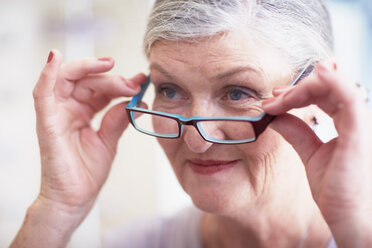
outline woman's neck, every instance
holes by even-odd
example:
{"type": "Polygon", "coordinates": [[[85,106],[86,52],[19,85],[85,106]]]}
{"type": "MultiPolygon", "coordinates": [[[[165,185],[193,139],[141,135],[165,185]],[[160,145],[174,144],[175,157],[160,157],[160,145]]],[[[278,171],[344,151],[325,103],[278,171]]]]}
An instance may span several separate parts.
{"type": "Polygon", "coordinates": [[[290,204],[283,204],[283,198],[279,199],[279,203],[275,205],[275,200],[271,199],[270,204],[265,204],[265,206],[251,207],[239,210],[228,216],[211,214],[205,214],[203,218],[201,231],[202,233],[203,247],[208,248],[219,248],[232,247],[236,248],[245,247],[291,247],[295,248],[318,247],[326,247],[329,241],[331,236],[330,232],[312,198],[304,199],[300,196],[296,201],[292,199],[287,202],[290,204]]]}

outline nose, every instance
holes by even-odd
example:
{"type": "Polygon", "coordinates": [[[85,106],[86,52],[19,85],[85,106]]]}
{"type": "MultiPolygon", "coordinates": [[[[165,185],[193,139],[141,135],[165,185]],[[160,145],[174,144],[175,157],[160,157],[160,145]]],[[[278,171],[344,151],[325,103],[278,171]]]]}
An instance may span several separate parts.
{"type": "Polygon", "coordinates": [[[207,141],[202,138],[202,137],[194,126],[184,126],[184,128],[183,137],[184,141],[190,150],[195,153],[203,153],[207,151],[213,144],[213,143],[207,141]]]}
{"type": "MultiPolygon", "coordinates": [[[[184,128],[183,137],[184,141],[190,150],[195,153],[203,153],[207,151],[213,144],[213,143],[207,141],[203,139],[203,138],[198,131],[194,126],[185,125],[184,128]]],[[[214,108],[208,101],[204,100],[205,101],[195,101],[191,107],[188,112],[188,116],[209,116],[216,111],[214,108]]]]}

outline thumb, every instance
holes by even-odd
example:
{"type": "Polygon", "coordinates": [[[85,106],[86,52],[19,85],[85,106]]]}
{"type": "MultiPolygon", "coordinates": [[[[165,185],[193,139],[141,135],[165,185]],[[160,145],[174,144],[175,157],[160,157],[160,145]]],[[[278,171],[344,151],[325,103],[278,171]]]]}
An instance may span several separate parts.
{"type": "Polygon", "coordinates": [[[35,86],[33,90],[34,103],[37,114],[43,117],[51,113],[54,113],[55,109],[54,102],[54,89],[61,66],[63,58],[61,53],[57,50],[54,49],[50,51],[47,62],[43,69],[41,73],[38,81],[35,86]]]}
{"type": "Polygon", "coordinates": [[[312,156],[318,149],[323,143],[322,142],[313,131],[306,122],[295,116],[288,113],[281,115],[275,117],[274,121],[269,126],[282,135],[287,142],[290,143],[299,155],[305,166],[309,160],[312,156]]]}
{"type": "Polygon", "coordinates": [[[99,128],[98,134],[101,138],[105,144],[109,146],[109,148],[115,151],[117,146],[118,140],[121,136],[124,131],[128,126],[129,122],[126,111],[125,112],[125,107],[129,102],[123,102],[114,106],[107,112],[103,118],[100,129],[99,128]]]}
{"type": "MultiPolygon", "coordinates": [[[[127,127],[129,123],[128,117],[124,107],[130,102],[126,101],[118,104],[114,106],[107,112],[103,118],[100,129],[99,128],[98,134],[106,145],[113,151],[116,151],[118,141],[124,131],[127,127]]],[[[147,108],[147,103],[146,105],[143,101],[140,106],[142,108],[147,108]]],[[[136,116],[137,118],[140,114],[136,116]]]]}

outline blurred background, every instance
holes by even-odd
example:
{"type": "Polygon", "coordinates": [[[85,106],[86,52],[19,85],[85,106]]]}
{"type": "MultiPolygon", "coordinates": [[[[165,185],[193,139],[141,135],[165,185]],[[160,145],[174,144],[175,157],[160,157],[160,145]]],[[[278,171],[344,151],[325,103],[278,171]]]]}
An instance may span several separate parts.
{"type": "MultiPolygon", "coordinates": [[[[142,40],[146,22],[153,0],[0,0],[0,182],[0,247],[8,247],[23,221],[27,208],[37,196],[40,182],[40,168],[39,153],[35,128],[35,116],[33,107],[32,90],[51,48],[58,48],[64,55],[65,61],[88,56],[111,56],[115,58],[116,64],[113,72],[129,77],[139,72],[147,72],[147,62],[142,52],[142,40]]],[[[69,247],[101,247],[102,234],[111,228],[135,219],[164,215],[171,215],[180,209],[191,204],[189,199],[180,188],[166,160],[154,138],[137,133],[130,127],[121,139],[118,154],[107,182],[104,187],[94,208],[88,217],[74,234],[69,247]]],[[[360,82],[366,87],[372,89],[372,49],[370,45],[372,38],[372,1],[338,1],[329,1],[333,23],[336,45],[336,56],[339,60],[343,71],[356,82],[360,82]]],[[[99,126],[100,114],[93,124],[99,126]]]]}

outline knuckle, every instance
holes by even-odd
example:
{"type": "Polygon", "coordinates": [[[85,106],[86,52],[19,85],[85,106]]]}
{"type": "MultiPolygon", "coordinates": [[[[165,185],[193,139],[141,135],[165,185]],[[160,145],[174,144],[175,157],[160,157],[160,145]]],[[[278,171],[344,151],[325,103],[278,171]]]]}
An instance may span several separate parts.
{"type": "Polygon", "coordinates": [[[114,80],[112,81],[114,84],[121,85],[127,81],[123,76],[119,75],[115,75],[114,78],[114,80]]]}
{"type": "Polygon", "coordinates": [[[50,73],[46,70],[44,69],[41,73],[39,79],[39,81],[48,80],[50,79],[50,73]]]}
{"type": "Polygon", "coordinates": [[[60,135],[59,133],[53,125],[48,125],[47,120],[43,119],[39,121],[37,127],[37,132],[38,136],[42,137],[46,140],[53,140],[57,139],[60,135]]]}
{"type": "Polygon", "coordinates": [[[45,135],[47,137],[51,139],[55,139],[59,137],[57,136],[59,136],[57,131],[54,128],[50,127],[49,128],[45,128],[43,131],[43,132],[45,135]]]}
{"type": "Polygon", "coordinates": [[[81,62],[80,66],[83,71],[85,72],[89,72],[91,67],[92,67],[92,63],[91,59],[83,59],[81,62]]]}
{"type": "Polygon", "coordinates": [[[37,86],[35,86],[32,92],[32,94],[34,99],[38,99],[39,97],[39,92],[37,86]]]}

